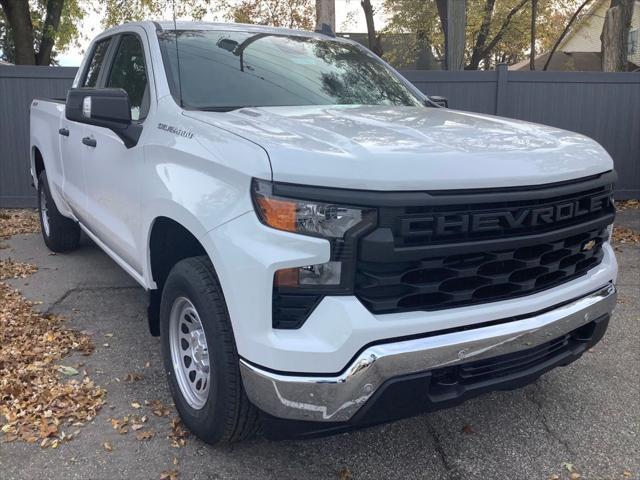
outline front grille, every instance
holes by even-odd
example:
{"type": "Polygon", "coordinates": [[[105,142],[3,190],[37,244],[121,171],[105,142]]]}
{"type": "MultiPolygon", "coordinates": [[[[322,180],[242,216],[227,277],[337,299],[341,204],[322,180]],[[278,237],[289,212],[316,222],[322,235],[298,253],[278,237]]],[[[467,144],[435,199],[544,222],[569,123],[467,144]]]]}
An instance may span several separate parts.
{"type": "Polygon", "coordinates": [[[518,199],[518,192],[509,191],[509,201],[486,202],[487,194],[480,194],[478,202],[468,201],[473,195],[465,194],[465,205],[455,203],[455,195],[448,195],[453,204],[414,205],[407,207],[384,207],[380,209],[378,227],[360,240],[356,273],[355,294],[372,313],[380,313],[440,309],[472,305],[532,294],[579,277],[600,263],[604,255],[602,247],[607,238],[607,227],[613,220],[614,208],[610,198],[613,187],[609,184],[594,187],[591,181],[588,189],[580,189],[579,183],[568,194],[565,187],[562,195],[556,195],[559,189],[539,190],[533,199],[529,191],[522,191],[522,199],[518,199]],[[536,216],[547,215],[552,221],[536,222],[536,216]]]}

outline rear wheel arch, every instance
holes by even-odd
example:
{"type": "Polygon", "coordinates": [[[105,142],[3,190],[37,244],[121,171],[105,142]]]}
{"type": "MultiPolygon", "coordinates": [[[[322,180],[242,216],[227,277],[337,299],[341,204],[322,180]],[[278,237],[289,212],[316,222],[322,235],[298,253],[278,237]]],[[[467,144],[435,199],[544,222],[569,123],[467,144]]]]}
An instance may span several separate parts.
{"type": "MultiPolygon", "coordinates": [[[[32,153],[34,173],[34,183],[37,182],[40,176],[41,172],[45,171],[46,169],[43,156],[40,150],[37,146],[32,146],[32,153]]],[[[33,185],[37,185],[36,183],[33,185]]]]}

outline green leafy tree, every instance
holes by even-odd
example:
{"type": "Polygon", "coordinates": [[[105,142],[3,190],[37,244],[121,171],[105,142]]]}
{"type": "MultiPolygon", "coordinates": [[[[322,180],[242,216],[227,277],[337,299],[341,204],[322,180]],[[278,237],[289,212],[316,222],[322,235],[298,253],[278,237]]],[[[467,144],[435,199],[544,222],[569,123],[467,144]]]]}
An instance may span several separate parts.
{"type": "Polygon", "coordinates": [[[315,17],[315,7],[312,0],[243,0],[237,3],[227,1],[222,5],[226,12],[225,19],[238,23],[244,23],[310,30],[314,29],[315,17]]]}
{"type": "Polygon", "coordinates": [[[210,5],[209,0],[167,0],[107,0],[104,2],[105,10],[102,26],[106,28],[128,22],[140,21],[155,18],[172,19],[175,12],[176,18],[185,19],[200,20],[208,13],[210,5]]]}
{"type": "Polygon", "coordinates": [[[55,62],[56,53],[76,44],[81,34],[77,26],[87,13],[87,7],[79,4],[78,0],[0,0],[0,58],[17,64],[30,65],[49,65],[55,62]]]}
{"type": "MultiPolygon", "coordinates": [[[[530,50],[531,14],[531,0],[467,0],[467,17],[465,57],[465,69],[485,69],[494,68],[497,63],[515,63],[526,58],[530,50]]],[[[385,32],[415,34],[401,53],[396,53],[396,58],[386,58],[397,66],[410,63],[422,45],[428,45],[436,59],[441,62],[444,58],[444,38],[442,25],[435,0],[426,0],[419,2],[412,0],[383,0],[383,6],[389,19],[385,32]]],[[[536,16],[536,50],[541,52],[548,51],[558,37],[580,0],[538,0],[536,16]]]]}

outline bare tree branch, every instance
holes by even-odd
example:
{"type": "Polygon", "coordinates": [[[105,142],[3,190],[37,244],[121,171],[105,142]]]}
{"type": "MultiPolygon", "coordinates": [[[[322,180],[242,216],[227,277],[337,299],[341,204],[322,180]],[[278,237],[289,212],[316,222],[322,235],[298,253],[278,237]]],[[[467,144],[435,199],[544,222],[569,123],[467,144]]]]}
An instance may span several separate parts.
{"type": "Polygon", "coordinates": [[[554,44],[551,50],[543,68],[543,71],[546,71],[550,63],[552,58],[556,51],[558,47],[562,41],[568,33],[571,27],[579,14],[586,5],[593,0],[585,0],[578,8],[574,13],[567,24],[565,28],[554,44]]]}
{"type": "Polygon", "coordinates": [[[481,58],[485,57],[488,53],[492,51],[505,34],[510,23],[514,15],[520,11],[529,0],[521,0],[518,4],[511,9],[505,18],[500,28],[492,40],[482,52],[480,56],[481,58]]]}

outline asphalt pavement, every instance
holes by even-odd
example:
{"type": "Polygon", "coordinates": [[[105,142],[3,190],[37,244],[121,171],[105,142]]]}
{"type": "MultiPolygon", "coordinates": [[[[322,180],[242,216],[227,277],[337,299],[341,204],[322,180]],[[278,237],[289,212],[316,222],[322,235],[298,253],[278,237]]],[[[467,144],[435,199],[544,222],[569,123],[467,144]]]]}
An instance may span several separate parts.
{"type": "MultiPolygon", "coordinates": [[[[80,365],[107,393],[107,403],[93,422],[82,428],[78,437],[53,449],[20,442],[0,443],[0,479],[158,479],[163,471],[177,471],[180,479],[453,479],[640,479],[640,245],[616,246],[621,272],[618,283],[620,301],[605,338],[579,361],[548,373],[533,384],[516,391],[489,394],[454,408],[360,431],[312,440],[272,442],[261,437],[228,447],[211,447],[190,436],[183,448],[174,448],[167,437],[171,430],[169,418],[154,416],[143,402],[157,400],[171,405],[160,356],[159,340],[149,335],[146,322],[146,293],[89,240],[77,252],[50,255],[39,235],[18,235],[8,241],[9,248],[0,249],[0,257],[38,264],[39,271],[28,278],[8,281],[29,299],[42,302],[38,308],[67,317],[69,327],[91,332],[96,349],[91,356],[66,358],[66,365],[80,365]],[[147,441],[138,440],[132,432],[122,435],[113,429],[109,419],[134,414],[147,414],[155,436],[147,441]],[[143,376],[138,382],[123,381],[131,372],[143,376]],[[103,447],[106,441],[112,445],[111,453],[103,447]],[[143,407],[135,410],[130,404],[139,403],[143,407]]],[[[623,213],[618,221],[640,229],[637,210],[623,213]]]]}

